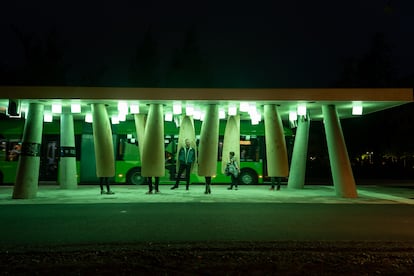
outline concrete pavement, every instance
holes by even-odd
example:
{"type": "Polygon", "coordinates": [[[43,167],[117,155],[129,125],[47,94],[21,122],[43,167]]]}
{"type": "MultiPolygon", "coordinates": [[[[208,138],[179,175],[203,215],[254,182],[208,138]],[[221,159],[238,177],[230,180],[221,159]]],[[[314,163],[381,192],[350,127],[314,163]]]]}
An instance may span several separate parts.
{"type": "Polygon", "coordinates": [[[212,194],[208,195],[204,195],[204,186],[200,184],[191,185],[189,191],[185,191],[185,185],[181,185],[177,190],[170,190],[171,185],[160,185],[160,194],[146,194],[147,186],[116,185],[112,185],[112,190],[116,193],[113,195],[100,195],[99,185],[79,185],[77,189],[73,190],[65,190],[56,185],[39,185],[37,196],[35,199],[12,199],[11,197],[13,190],[13,186],[0,186],[0,205],[7,204],[72,204],[105,203],[172,203],[177,202],[182,203],[186,202],[215,203],[221,202],[226,203],[239,203],[243,202],[248,203],[320,203],[333,204],[337,203],[346,204],[414,204],[414,182],[401,185],[358,185],[358,198],[353,199],[337,197],[333,186],[317,185],[311,185],[307,186],[302,190],[290,190],[283,184],[280,191],[269,191],[269,185],[243,186],[239,186],[239,190],[227,190],[228,185],[222,184],[212,185],[212,194]]]}

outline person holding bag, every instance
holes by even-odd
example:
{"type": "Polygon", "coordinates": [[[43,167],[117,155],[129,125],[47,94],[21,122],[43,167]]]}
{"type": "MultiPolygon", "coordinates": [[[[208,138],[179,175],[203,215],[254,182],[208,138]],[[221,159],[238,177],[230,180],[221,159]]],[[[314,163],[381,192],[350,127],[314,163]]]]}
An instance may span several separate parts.
{"type": "Polygon", "coordinates": [[[227,164],[225,171],[226,175],[232,176],[231,177],[231,184],[228,190],[232,190],[234,185],[236,191],[238,188],[238,176],[240,172],[240,169],[238,165],[237,161],[235,157],[235,153],[233,151],[229,153],[229,161],[227,164]]]}

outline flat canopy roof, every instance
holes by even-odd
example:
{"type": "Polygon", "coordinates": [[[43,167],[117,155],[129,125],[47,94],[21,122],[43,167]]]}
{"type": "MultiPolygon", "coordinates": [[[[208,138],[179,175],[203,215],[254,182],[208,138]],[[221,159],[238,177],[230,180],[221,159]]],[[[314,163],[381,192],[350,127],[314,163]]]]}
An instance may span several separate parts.
{"type": "MultiPolygon", "coordinates": [[[[117,112],[118,101],[123,100],[133,104],[139,102],[142,114],[146,112],[148,103],[164,103],[166,111],[172,110],[173,102],[179,101],[184,106],[188,104],[201,108],[209,104],[218,104],[226,110],[228,106],[237,106],[241,102],[255,103],[259,111],[264,104],[277,104],[283,120],[287,120],[288,113],[297,109],[298,104],[305,104],[312,119],[322,119],[321,105],[336,104],[338,115],[342,118],[352,117],[352,106],[356,101],[363,105],[363,114],[370,113],[386,109],[413,101],[413,88],[311,88],[307,89],[283,88],[262,88],[258,89],[228,88],[137,88],[115,87],[66,87],[34,86],[0,86],[0,112],[4,112],[8,104],[8,99],[21,99],[23,107],[30,102],[41,102],[47,106],[58,101],[64,106],[76,101],[82,103],[82,113],[90,108],[90,103],[103,103],[107,104],[110,115],[117,112]]],[[[243,120],[247,118],[241,114],[243,120]]]]}

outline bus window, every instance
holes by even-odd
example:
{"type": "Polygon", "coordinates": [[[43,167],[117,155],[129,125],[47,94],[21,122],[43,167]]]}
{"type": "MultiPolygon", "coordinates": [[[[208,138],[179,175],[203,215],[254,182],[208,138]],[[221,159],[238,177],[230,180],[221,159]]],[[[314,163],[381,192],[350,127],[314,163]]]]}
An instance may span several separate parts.
{"type": "Polygon", "coordinates": [[[7,153],[6,155],[7,149],[7,142],[5,140],[1,140],[0,143],[0,160],[8,160],[6,159],[7,153]]]}
{"type": "Polygon", "coordinates": [[[6,143],[5,147],[7,148],[8,156],[7,154],[6,161],[18,161],[21,151],[21,143],[20,143],[17,141],[9,141],[9,143],[6,143]]]}
{"type": "Polygon", "coordinates": [[[248,137],[248,139],[245,138],[247,137],[242,136],[240,142],[240,161],[252,161],[256,162],[260,161],[260,144],[257,138],[248,137]]]}
{"type": "MultiPolygon", "coordinates": [[[[260,150],[260,143],[257,137],[245,136],[241,136],[240,139],[240,161],[245,161],[256,162],[260,161],[261,157],[260,150]]],[[[218,150],[218,156],[217,160],[222,162],[223,143],[224,139],[223,135],[219,137],[218,150]]]]}
{"type": "Polygon", "coordinates": [[[138,143],[135,139],[131,138],[128,139],[126,135],[118,135],[118,140],[117,153],[116,160],[125,161],[136,161],[140,160],[139,156],[139,152],[138,143]]]}

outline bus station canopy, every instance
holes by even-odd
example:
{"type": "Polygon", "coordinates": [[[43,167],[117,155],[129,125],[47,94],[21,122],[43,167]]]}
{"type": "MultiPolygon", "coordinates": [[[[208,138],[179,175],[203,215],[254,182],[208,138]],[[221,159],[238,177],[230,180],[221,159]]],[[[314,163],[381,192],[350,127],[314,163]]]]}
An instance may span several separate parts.
{"type": "MultiPolygon", "coordinates": [[[[364,115],[400,105],[413,101],[413,88],[303,88],[299,89],[291,88],[262,88],[258,89],[246,88],[139,88],[113,87],[69,87],[33,86],[0,86],[0,113],[6,113],[9,99],[20,100],[23,113],[29,102],[38,102],[44,104],[46,110],[54,103],[58,103],[64,106],[69,106],[73,103],[80,103],[82,112],[78,116],[83,116],[86,112],[90,112],[90,104],[95,103],[103,103],[107,105],[109,115],[118,112],[118,102],[123,101],[129,104],[139,104],[140,113],[146,113],[150,103],[162,103],[166,112],[172,111],[174,103],[180,103],[183,107],[183,113],[187,105],[191,105],[196,109],[201,109],[210,104],[217,104],[227,112],[230,105],[240,110],[240,103],[244,102],[256,106],[260,113],[263,109],[263,104],[276,104],[283,120],[287,120],[290,112],[296,111],[299,105],[304,105],[312,120],[322,120],[322,105],[335,105],[340,119],[353,117],[351,108],[356,105],[362,106],[364,115]]],[[[247,113],[239,112],[241,119],[250,119],[247,113]]]]}

